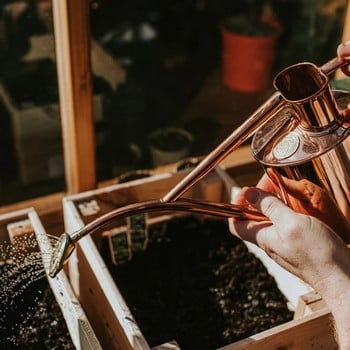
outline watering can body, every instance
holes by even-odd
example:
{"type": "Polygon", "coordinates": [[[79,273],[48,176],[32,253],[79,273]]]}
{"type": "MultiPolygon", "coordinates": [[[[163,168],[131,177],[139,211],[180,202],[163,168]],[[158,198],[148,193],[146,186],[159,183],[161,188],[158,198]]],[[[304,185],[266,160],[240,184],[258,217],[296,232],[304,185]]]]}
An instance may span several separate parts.
{"type": "Polygon", "coordinates": [[[345,112],[350,101],[350,93],[345,91],[331,90],[328,77],[314,65],[309,63],[303,63],[289,67],[277,75],[274,81],[274,85],[281,93],[286,103],[283,108],[256,131],[251,144],[253,156],[263,167],[274,186],[276,192],[287,205],[298,212],[313,215],[324,221],[332,227],[337,228],[335,220],[339,221],[339,211],[350,222],[350,129],[345,112]]]}

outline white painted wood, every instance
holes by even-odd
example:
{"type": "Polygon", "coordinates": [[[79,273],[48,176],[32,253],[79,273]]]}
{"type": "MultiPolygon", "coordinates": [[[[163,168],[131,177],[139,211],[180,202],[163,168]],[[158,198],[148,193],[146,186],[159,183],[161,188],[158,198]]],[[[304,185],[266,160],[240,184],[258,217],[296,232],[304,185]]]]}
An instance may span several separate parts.
{"type": "MultiPolygon", "coordinates": [[[[68,329],[71,335],[73,342],[77,349],[82,350],[95,350],[102,349],[83,310],[70,285],[67,277],[64,271],[62,271],[54,278],[48,277],[48,281],[55,296],[56,300],[60,307],[67,324],[68,329]]],[[[47,258],[52,255],[52,246],[45,230],[36,212],[33,210],[28,213],[28,216],[32,223],[43,258],[43,262],[46,273],[48,274],[50,262],[51,261],[47,258]]]]}
{"type": "MultiPolygon", "coordinates": [[[[79,240],[78,244],[81,249],[83,255],[85,255],[87,263],[98,279],[98,282],[104,292],[104,296],[114,315],[124,331],[129,343],[130,348],[137,349],[143,349],[148,350],[149,347],[120,292],[113,280],[91,237],[87,236],[79,240]]],[[[71,199],[83,198],[82,194],[69,196],[63,200],[64,213],[66,232],[71,233],[79,229],[84,225],[76,207],[71,199]]],[[[75,250],[69,260],[69,274],[72,285],[79,298],[81,295],[81,283],[87,284],[92,283],[88,288],[94,289],[93,281],[81,281],[83,278],[80,273],[81,267],[85,262],[79,261],[77,252],[75,250]]],[[[88,191],[87,195],[98,192],[104,191],[107,189],[102,189],[94,191],[88,191]]],[[[115,336],[111,335],[112,340],[115,336]]]]}
{"type": "MultiPolygon", "coordinates": [[[[67,277],[63,270],[54,278],[47,277],[49,285],[61,310],[69,332],[73,343],[77,350],[97,350],[102,349],[92,328],[78,300],[74,294],[67,277]]],[[[17,236],[12,238],[14,239],[21,234],[20,229],[21,225],[25,224],[23,227],[23,234],[27,234],[31,227],[31,232],[35,233],[40,251],[42,255],[42,260],[46,273],[49,267],[50,259],[52,252],[52,247],[48,236],[35,209],[31,207],[20,210],[0,215],[0,222],[9,222],[8,226],[9,232],[17,236]]]]}

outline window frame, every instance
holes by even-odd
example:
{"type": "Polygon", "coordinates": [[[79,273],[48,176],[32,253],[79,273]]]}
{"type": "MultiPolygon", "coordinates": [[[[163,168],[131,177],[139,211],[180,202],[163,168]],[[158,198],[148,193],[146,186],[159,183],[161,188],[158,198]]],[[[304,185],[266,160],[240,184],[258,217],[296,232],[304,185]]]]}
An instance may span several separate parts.
{"type": "MultiPolygon", "coordinates": [[[[64,159],[66,188],[66,192],[59,192],[3,206],[0,206],[0,213],[4,213],[22,208],[35,207],[38,212],[44,214],[62,210],[62,199],[67,195],[81,192],[104,186],[111,181],[97,184],[96,175],[95,140],[93,108],[93,92],[92,81],[89,9],[89,0],[52,0],[52,8],[58,82],[60,111],[62,128],[64,159]]],[[[345,41],[350,39],[350,5],[348,1],[345,12],[343,32],[341,40],[345,41]]]]}

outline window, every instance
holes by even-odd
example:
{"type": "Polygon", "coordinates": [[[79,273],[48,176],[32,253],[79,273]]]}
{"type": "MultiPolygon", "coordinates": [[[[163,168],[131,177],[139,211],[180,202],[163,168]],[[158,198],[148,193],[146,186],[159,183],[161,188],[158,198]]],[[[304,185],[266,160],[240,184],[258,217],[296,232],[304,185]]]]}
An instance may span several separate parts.
{"type": "MultiPolygon", "coordinates": [[[[270,96],[272,90],[272,76],[283,67],[305,59],[321,64],[335,55],[335,48],[341,37],[343,18],[347,10],[347,1],[271,1],[266,10],[276,14],[283,28],[268,86],[257,93],[244,93],[230,89],[223,82],[221,68],[222,50],[220,24],[227,15],[246,13],[253,2],[201,1],[175,1],[53,0],[6,0],[1,2],[0,31],[1,67],[0,126],[0,206],[56,193],[77,192],[93,188],[100,181],[120,176],[127,171],[155,167],[149,137],[155,130],[166,127],[186,129],[191,135],[190,149],[179,157],[199,157],[207,153],[227,136],[270,96]]],[[[176,145],[167,140],[167,147],[176,145]]]]}

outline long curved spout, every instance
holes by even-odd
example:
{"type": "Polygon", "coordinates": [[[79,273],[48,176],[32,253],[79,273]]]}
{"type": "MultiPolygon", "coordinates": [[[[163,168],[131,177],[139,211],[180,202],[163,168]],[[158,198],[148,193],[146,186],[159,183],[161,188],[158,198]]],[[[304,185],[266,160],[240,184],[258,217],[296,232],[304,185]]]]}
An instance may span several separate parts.
{"type": "Polygon", "coordinates": [[[78,230],[69,235],[66,233],[62,234],[54,249],[53,255],[51,259],[49,274],[53,278],[62,268],[75,248],[76,242],[85,236],[103,228],[114,221],[124,218],[131,215],[147,212],[164,211],[169,210],[191,212],[217,216],[226,218],[233,217],[237,219],[252,219],[261,221],[265,221],[268,219],[255,209],[250,207],[231,204],[209,202],[205,202],[191,199],[185,199],[177,201],[164,203],[162,200],[154,200],[136,203],[124,206],[116,209],[100,217],[78,230]]]}
{"type": "MultiPolygon", "coordinates": [[[[193,200],[179,200],[177,199],[207,174],[230,153],[237,148],[280,110],[286,103],[279,92],[276,92],[259,108],[238,128],[212,152],[202,160],[200,164],[193,170],[161,199],[132,204],[119,208],[97,219],[71,235],[63,234],[60,238],[53,252],[51,260],[49,275],[53,277],[60,271],[73,251],[76,243],[80,238],[92,233],[98,229],[101,229],[114,220],[120,219],[133,214],[152,211],[174,210],[207,214],[224,217],[234,217],[240,219],[244,219],[267,220],[264,216],[255,210],[248,207],[244,207],[230,204],[202,202],[193,200]]],[[[331,60],[319,68],[324,74],[329,75],[339,68],[350,63],[350,58],[341,62],[336,57],[331,60]]]]}

